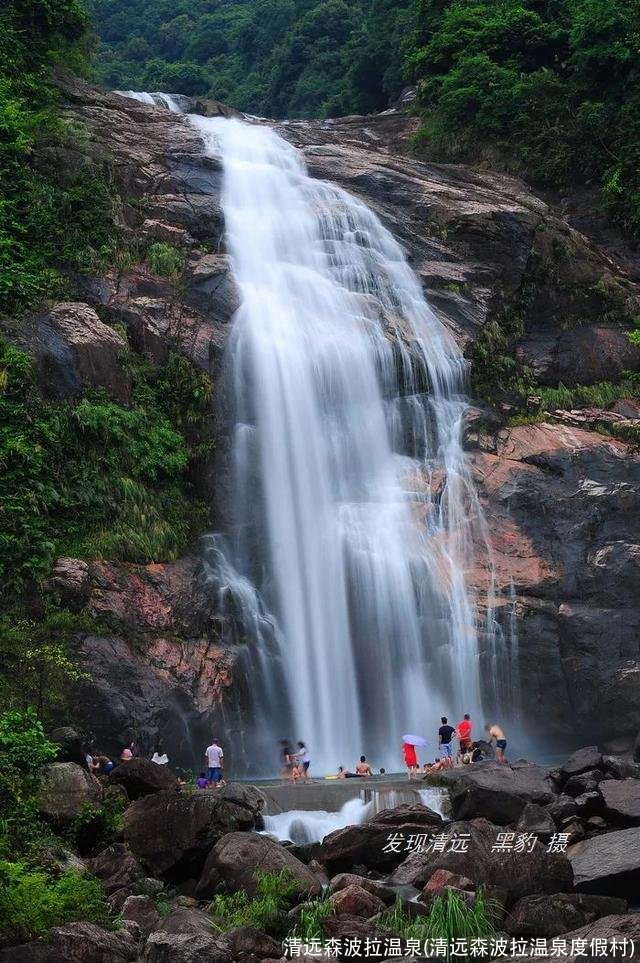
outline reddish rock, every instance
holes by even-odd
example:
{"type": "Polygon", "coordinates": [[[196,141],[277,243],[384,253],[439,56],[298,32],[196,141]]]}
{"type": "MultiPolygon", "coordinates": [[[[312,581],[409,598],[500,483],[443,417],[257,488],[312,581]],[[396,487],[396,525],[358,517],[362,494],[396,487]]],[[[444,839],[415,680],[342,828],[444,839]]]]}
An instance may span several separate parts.
{"type": "Polygon", "coordinates": [[[453,888],[458,890],[469,891],[475,890],[476,884],[466,877],[456,873],[451,872],[446,869],[438,869],[432,875],[427,882],[422,891],[421,899],[426,902],[425,897],[429,899],[441,893],[445,890],[453,888]]]}
{"type": "Polygon", "coordinates": [[[386,907],[384,901],[369,891],[358,885],[353,884],[342,888],[330,896],[330,901],[335,913],[348,915],[368,919],[384,911],[386,907]]]}
{"type": "Polygon", "coordinates": [[[148,896],[140,895],[131,895],[125,901],[122,908],[122,916],[125,920],[129,920],[137,923],[143,936],[147,936],[154,930],[158,928],[161,918],[152,901],[148,896]]]}

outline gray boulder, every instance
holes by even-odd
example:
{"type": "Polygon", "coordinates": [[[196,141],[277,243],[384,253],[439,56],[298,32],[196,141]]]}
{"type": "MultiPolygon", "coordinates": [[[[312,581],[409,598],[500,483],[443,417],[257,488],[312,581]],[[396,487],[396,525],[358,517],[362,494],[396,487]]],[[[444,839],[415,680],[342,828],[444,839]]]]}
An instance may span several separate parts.
{"type": "Polygon", "coordinates": [[[161,928],[151,933],[145,945],[140,963],[203,963],[229,963],[234,958],[228,941],[214,931],[211,919],[204,913],[196,909],[179,907],[162,920],[161,928]]]}
{"type": "Polygon", "coordinates": [[[243,926],[227,932],[225,937],[231,947],[232,959],[262,959],[281,960],[282,945],[272,937],[250,926],[243,926]]]}
{"type": "Polygon", "coordinates": [[[598,785],[604,778],[603,773],[598,770],[589,770],[570,777],[566,782],[563,790],[565,794],[575,798],[592,791],[596,790],[598,785]]]}
{"type": "Polygon", "coordinates": [[[55,762],[44,767],[37,802],[38,812],[56,827],[63,827],[71,823],[85,805],[99,806],[102,800],[103,792],[102,787],[97,779],[85,769],[73,762],[55,762]]]}
{"type": "Polygon", "coordinates": [[[104,850],[97,856],[87,862],[88,870],[100,880],[107,894],[111,895],[130,886],[135,882],[144,878],[144,873],[139,863],[123,844],[117,843],[104,850]]]}
{"type": "Polygon", "coordinates": [[[160,925],[161,918],[153,902],[148,896],[142,895],[129,895],[125,901],[122,908],[121,914],[124,920],[132,921],[138,924],[141,934],[146,937],[160,925]]]}
{"type": "Polygon", "coordinates": [[[602,764],[602,755],[596,746],[588,746],[580,749],[573,753],[566,761],[561,768],[561,772],[564,779],[568,779],[571,777],[590,770],[601,768],[602,764]]]}
{"type": "Polygon", "coordinates": [[[558,936],[607,915],[626,913],[627,907],[626,899],[577,893],[558,893],[551,895],[533,895],[522,898],[513,906],[504,923],[505,930],[513,936],[550,937],[558,936]]]}
{"type": "Polygon", "coordinates": [[[633,778],[618,780],[605,780],[599,784],[599,792],[604,802],[604,814],[612,822],[627,826],[640,826],[640,780],[633,778]]]}
{"type": "Polygon", "coordinates": [[[633,752],[633,759],[635,763],[640,763],[640,733],[639,731],[634,743],[633,752]]]}
{"type": "Polygon", "coordinates": [[[350,872],[354,866],[360,865],[383,872],[390,872],[406,858],[406,851],[388,846],[390,836],[394,834],[407,840],[412,835],[432,836],[441,831],[443,826],[442,818],[428,807],[420,805],[402,805],[393,809],[383,811],[366,823],[350,826],[337,830],[325,837],[316,858],[325,866],[330,876],[342,872],[350,872]]]}
{"type": "Polygon", "coordinates": [[[116,330],[101,321],[94,309],[85,303],[59,303],[44,317],[37,322],[36,343],[39,377],[45,392],[57,398],[78,397],[85,388],[104,388],[120,403],[127,404],[130,394],[130,378],[122,362],[128,350],[126,342],[116,330]]]}
{"type": "Polygon", "coordinates": [[[232,892],[242,890],[253,896],[257,895],[257,884],[256,869],[271,873],[287,870],[297,884],[297,891],[300,896],[318,896],[322,890],[316,874],[294,856],[280,843],[267,836],[249,832],[233,832],[225,835],[216,843],[206,859],[196,890],[196,896],[200,899],[208,899],[221,889],[232,892]]]}
{"type": "Polygon", "coordinates": [[[83,768],[87,768],[86,759],[86,754],[83,748],[83,739],[81,735],[75,728],[68,726],[63,726],[55,729],[49,733],[49,739],[58,746],[57,762],[71,762],[75,763],[83,768]]]}
{"type": "Polygon", "coordinates": [[[481,817],[499,825],[506,825],[517,822],[528,803],[544,805],[554,802],[556,798],[554,785],[546,769],[528,763],[509,765],[488,762],[449,771],[439,774],[439,779],[450,787],[450,794],[454,819],[470,819],[481,817]]]}
{"type": "Polygon", "coordinates": [[[129,799],[133,801],[143,796],[164,790],[175,789],[176,775],[165,765],[159,765],[144,758],[134,758],[115,767],[109,775],[109,785],[114,786],[122,786],[125,790],[129,799]]]}
{"type": "Polygon", "coordinates": [[[547,841],[556,831],[556,825],[550,813],[541,806],[535,803],[527,803],[523,810],[516,826],[518,833],[533,833],[542,841],[547,841]]]}
{"type": "Polygon", "coordinates": [[[548,853],[546,847],[535,841],[530,851],[501,850],[497,847],[500,828],[481,818],[470,822],[455,822],[447,825],[443,831],[445,836],[455,839],[465,838],[467,850],[455,849],[448,841],[442,852],[413,852],[390,876],[391,885],[410,885],[423,888],[437,869],[444,869],[468,878],[477,885],[486,884],[503,888],[507,891],[509,905],[524,896],[539,893],[549,894],[569,891],[572,887],[573,875],[569,861],[564,853],[548,853]]]}
{"type": "Polygon", "coordinates": [[[578,843],[570,848],[569,855],[574,875],[574,884],[577,891],[605,895],[624,896],[636,891],[640,883],[640,828],[630,828],[593,837],[578,843]]]}
{"type": "Polygon", "coordinates": [[[220,790],[176,793],[173,789],[141,797],[126,810],[124,822],[124,837],[133,853],[157,876],[165,876],[174,881],[197,877],[201,871],[208,853],[217,841],[227,833],[255,829],[260,820],[265,797],[252,786],[230,784],[220,790]]]}
{"type": "Polygon", "coordinates": [[[18,946],[6,948],[0,952],[0,963],[131,963],[137,959],[137,942],[125,928],[115,932],[106,930],[94,924],[85,922],[76,922],[52,929],[45,939],[18,946]]]}

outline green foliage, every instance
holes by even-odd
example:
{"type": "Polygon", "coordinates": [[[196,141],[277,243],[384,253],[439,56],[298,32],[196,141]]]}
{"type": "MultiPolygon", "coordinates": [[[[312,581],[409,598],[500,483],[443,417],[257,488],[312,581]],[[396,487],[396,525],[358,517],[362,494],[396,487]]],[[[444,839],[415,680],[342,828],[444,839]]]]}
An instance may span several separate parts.
{"type": "Polygon", "coordinates": [[[216,929],[222,933],[241,926],[252,926],[277,938],[282,938],[286,935],[288,922],[286,914],[299,890],[299,885],[287,870],[283,869],[278,873],[267,873],[258,869],[255,871],[258,895],[253,900],[243,889],[231,894],[220,894],[214,897],[210,909],[216,929]]]}
{"type": "Polygon", "coordinates": [[[101,924],[109,924],[108,906],[104,890],[96,879],[81,876],[69,870],[55,878],[43,871],[34,871],[22,862],[11,862],[2,860],[0,864],[0,944],[17,944],[30,941],[45,934],[52,927],[78,920],[83,920],[101,924]]]}
{"type": "Polygon", "coordinates": [[[67,833],[69,840],[82,856],[90,856],[116,842],[123,826],[123,816],[127,803],[125,797],[119,793],[107,792],[102,806],[98,807],[85,803],[73,821],[67,833]]]}
{"type": "Polygon", "coordinates": [[[154,273],[162,276],[174,279],[178,278],[183,272],[185,263],[185,256],[183,251],[167,243],[159,242],[151,244],[147,252],[147,262],[154,273]]]}
{"type": "Polygon", "coordinates": [[[32,844],[40,834],[41,830],[34,803],[42,767],[55,758],[58,749],[46,738],[42,725],[32,708],[24,710],[11,710],[0,715],[0,824],[4,850],[20,849],[27,843],[32,844]]]}
{"type": "Polygon", "coordinates": [[[97,79],[109,87],[173,91],[197,96],[210,95],[246,111],[274,116],[309,116],[384,109],[402,87],[400,47],[411,8],[411,0],[231,0],[222,4],[209,0],[176,0],[170,6],[163,0],[92,0],[101,41],[96,68],[97,79]]]}
{"type": "Polygon", "coordinates": [[[640,235],[640,52],[638,44],[640,0],[471,0],[418,0],[417,27],[405,46],[405,67],[418,84],[425,125],[421,138],[437,156],[449,159],[480,159],[488,151],[541,184],[560,189],[579,183],[600,184],[604,204],[623,227],[636,236],[640,235]]]}
{"type": "Polygon", "coordinates": [[[0,451],[0,585],[8,597],[46,576],[56,555],[65,554],[83,557],[109,557],[141,562],[175,559],[193,535],[205,529],[209,510],[193,496],[188,478],[190,468],[208,451],[199,436],[208,419],[212,387],[207,376],[196,371],[186,359],[173,357],[158,369],[132,358],[133,396],[131,408],[120,406],[98,391],[76,403],[44,400],[36,389],[30,360],[12,346],[0,343],[0,451]]]}
{"type": "Polygon", "coordinates": [[[388,930],[406,939],[416,939],[421,942],[437,940],[445,940],[449,943],[455,939],[487,938],[495,932],[493,908],[481,889],[476,895],[472,907],[467,906],[463,898],[453,890],[449,889],[434,899],[429,914],[425,916],[413,917],[409,915],[399,899],[395,906],[381,917],[380,928],[388,930]]]}
{"type": "Polygon", "coordinates": [[[334,912],[333,907],[329,899],[322,900],[312,900],[301,907],[293,932],[289,935],[300,938],[305,943],[315,940],[319,940],[322,946],[326,938],[324,931],[321,924],[323,920],[334,912]]]}
{"type": "Polygon", "coordinates": [[[576,408],[586,407],[607,408],[618,400],[626,398],[635,398],[640,397],[640,376],[631,374],[627,376],[619,383],[604,382],[593,385],[566,388],[561,382],[557,388],[543,387],[536,387],[531,389],[531,393],[537,398],[536,406],[539,410],[551,412],[558,409],[570,410],[576,408]]]}
{"type": "Polygon", "coordinates": [[[474,396],[492,402],[496,401],[496,395],[514,390],[521,375],[512,352],[513,343],[522,332],[523,328],[521,315],[511,314],[494,319],[483,327],[473,347],[471,378],[471,384],[474,396]]]}
{"type": "Polygon", "coordinates": [[[90,631],[95,627],[90,619],[56,609],[49,603],[41,619],[24,616],[17,608],[0,616],[0,707],[11,708],[26,708],[33,705],[39,718],[48,718],[50,711],[63,704],[70,684],[82,680],[85,676],[68,655],[68,641],[74,631],[90,631]]]}
{"type": "Polygon", "coordinates": [[[78,131],[58,117],[58,97],[48,79],[52,67],[62,62],[66,68],[82,70],[86,60],[88,17],[80,0],[8,0],[0,12],[0,316],[23,312],[45,298],[64,296],[72,291],[69,274],[98,268],[114,256],[118,238],[114,225],[114,202],[107,172],[76,151],[78,131]]]}

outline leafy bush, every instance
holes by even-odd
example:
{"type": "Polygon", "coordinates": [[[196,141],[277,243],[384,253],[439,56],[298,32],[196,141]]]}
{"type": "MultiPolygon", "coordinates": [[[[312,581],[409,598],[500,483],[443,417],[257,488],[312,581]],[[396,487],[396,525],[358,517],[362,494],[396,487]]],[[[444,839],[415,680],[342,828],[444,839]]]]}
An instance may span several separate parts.
{"type": "Polygon", "coordinates": [[[288,922],[286,913],[298,891],[298,885],[286,868],[277,873],[266,873],[258,869],[256,873],[258,896],[253,899],[243,890],[230,894],[220,894],[215,896],[210,906],[210,912],[213,918],[214,925],[221,933],[242,926],[252,926],[277,938],[282,938],[286,935],[288,922]]]}
{"type": "Polygon", "coordinates": [[[38,787],[40,773],[43,766],[54,759],[58,748],[46,738],[43,728],[33,709],[29,708],[24,710],[11,710],[0,715],[0,821],[4,846],[3,852],[21,849],[26,844],[30,844],[40,835],[42,830],[37,815],[34,802],[38,787]]]}
{"type": "Polygon", "coordinates": [[[36,389],[30,358],[0,340],[0,508],[0,585],[6,595],[15,594],[46,576],[56,555],[66,554],[84,557],[115,557],[137,562],[168,560],[177,557],[193,534],[205,529],[209,510],[194,496],[188,479],[191,466],[209,452],[201,437],[209,415],[212,382],[185,359],[172,357],[167,364],[156,369],[140,361],[135,368],[132,407],[126,409],[98,391],[74,403],[44,400],[36,389]]]}
{"type": "Polygon", "coordinates": [[[152,271],[158,275],[175,279],[180,276],[184,268],[185,262],[185,257],[182,251],[169,244],[161,242],[152,243],[147,252],[147,262],[152,271]]]}
{"type": "Polygon", "coordinates": [[[91,856],[115,842],[123,826],[123,814],[127,804],[125,797],[118,793],[107,793],[102,806],[98,807],[90,804],[84,804],[68,831],[68,837],[81,856],[91,856]]]}
{"type": "Polygon", "coordinates": [[[0,944],[13,944],[27,942],[45,934],[52,927],[78,920],[84,920],[101,924],[109,924],[108,906],[104,890],[96,879],[80,876],[74,872],[68,871],[55,878],[43,871],[30,870],[24,863],[4,861],[0,862],[0,944]]]}

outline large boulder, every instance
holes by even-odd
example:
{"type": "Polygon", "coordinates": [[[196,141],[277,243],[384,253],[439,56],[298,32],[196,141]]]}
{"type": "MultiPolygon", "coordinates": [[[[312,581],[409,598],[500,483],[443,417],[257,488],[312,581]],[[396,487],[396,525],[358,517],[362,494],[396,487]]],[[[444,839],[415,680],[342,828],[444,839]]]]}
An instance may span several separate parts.
{"type": "Polygon", "coordinates": [[[575,844],[569,851],[569,857],[573,868],[575,889],[581,892],[609,895],[624,896],[634,892],[640,884],[640,828],[630,828],[593,837],[575,844]]]}
{"type": "Polygon", "coordinates": [[[640,826],[640,780],[635,778],[629,778],[620,780],[606,780],[600,783],[598,789],[604,803],[604,814],[610,821],[627,826],[640,826]]]}
{"type": "Polygon", "coordinates": [[[626,913],[627,908],[626,899],[577,893],[558,893],[551,895],[534,895],[523,897],[513,906],[504,923],[505,930],[513,936],[550,937],[558,936],[607,915],[626,913]]]}
{"type": "Polygon", "coordinates": [[[82,736],[75,728],[68,726],[53,729],[48,735],[49,740],[58,746],[56,761],[61,762],[72,762],[87,769],[86,754],[83,747],[83,740],[82,736]]]}
{"type": "Polygon", "coordinates": [[[235,891],[244,890],[252,896],[257,895],[258,879],[256,869],[270,873],[276,873],[286,869],[296,883],[299,895],[318,896],[321,891],[321,885],[316,875],[304,864],[294,856],[280,843],[267,836],[248,832],[232,832],[223,836],[211,850],[207,858],[196,888],[196,896],[200,899],[209,899],[219,890],[235,891]]]}
{"type": "Polygon", "coordinates": [[[602,755],[596,746],[589,746],[576,750],[566,761],[561,768],[561,775],[566,780],[571,777],[590,770],[600,769],[603,763],[602,755]]]}
{"type": "Polygon", "coordinates": [[[128,797],[132,801],[146,795],[175,788],[176,776],[166,765],[159,765],[143,758],[134,758],[120,764],[112,770],[109,776],[109,784],[122,786],[126,791],[128,797]]]}
{"type": "Polygon", "coordinates": [[[139,863],[123,844],[117,843],[105,849],[94,858],[87,861],[87,866],[90,872],[99,879],[108,895],[112,895],[118,891],[128,888],[135,882],[144,878],[144,872],[139,863]]]}
{"type": "Polygon", "coordinates": [[[130,378],[122,362],[127,352],[127,343],[117,331],[100,320],[95,310],[85,303],[58,303],[46,317],[39,319],[37,326],[39,378],[46,392],[58,398],[78,397],[85,388],[104,388],[118,401],[123,404],[128,403],[130,392],[130,378]]]}
{"type": "Polygon", "coordinates": [[[380,882],[376,880],[365,877],[352,873],[340,873],[331,879],[329,885],[329,890],[330,894],[335,894],[348,887],[357,886],[375,895],[388,905],[394,904],[396,897],[396,891],[380,882]]]}
{"type": "Polygon", "coordinates": [[[553,783],[547,770],[535,765],[526,763],[509,765],[486,762],[461,769],[455,769],[439,774],[439,779],[449,786],[454,819],[470,819],[481,817],[499,825],[507,825],[518,821],[528,803],[543,805],[552,803],[556,797],[553,783]]]}
{"type": "Polygon", "coordinates": [[[232,959],[252,961],[256,959],[267,959],[281,961],[282,945],[272,937],[250,926],[242,926],[227,932],[225,937],[231,949],[232,959]]]}
{"type": "Polygon", "coordinates": [[[0,952],[0,963],[131,963],[137,959],[138,951],[136,941],[125,928],[116,932],[106,930],[94,924],[85,922],[75,922],[52,929],[45,939],[18,946],[6,948],[0,952]]]}
{"type": "Polygon", "coordinates": [[[132,804],[125,813],[124,836],[133,853],[144,862],[154,875],[160,875],[177,882],[200,874],[207,855],[216,842],[227,833],[254,829],[261,818],[264,798],[255,787],[231,784],[222,789],[189,793],[169,790],[142,797],[132,804]]]}
{"type": "Polygon", "coordinates": [[[385,910],[387,906],[382,899],[367,889],[356,884],[353,884],[340,889],[330,896],[330,902],[336,914],[347,914],[365,919],[369,919],[385,910]]]}
{"type": "Polygon", "coordinates": [[[73,762],[55,762],[44,767],[41,780],[37,803],[39,813],[54,825],[60,827],[67,825],[77,816],[85,805],[100,806],[103,793],[102,787],[97,779],[85,769],[73,762]]]}
{"type": "Polygon", "coordinates": [[[370,869],[388,873],[406,858],[410,838],[418,836],[426,840],[442,830],[443,823],[441,817],[428,807],[415,804],[407,804],[379,813],[367,823],[349,826],[335,831],[324,838],[317,858],[326,868],[330,876],[342,872],[348,872],[356,865],[363,865],[370,869]],[[397,843],[392,843],[392,837],[398,839],[397,843]]]}
{"type": "Polygon", "coordinates": [[[147,940],[141,959],[142,963],[199,963],[228,963],[233,957],[229,942],[214,931],[212,920],[204,913],[194,908],[178,907],[162,920],[161,927],[152,933],[147,940]]]}
{"type": "Polygon", "coordinates": [[[123,903],[121,914],[123,919],[137,923],[143,936],[146,937],[160,925],[161,918],[152,900],[147,895],[129,895],[123,903]]]}
{"type": "Polygon", "coordinates": [[[508,895],[508,902],[512,903],[524,896],[536,893],[556,893],[570,891],[573,877],[570,863],[564,853],[549,853],[546,847],[535,840],[530,840],[522,851],[501,849],[498,837],[500,828],[481,818],[469,822],[456,822],[448,824],[443,831],[440,845],[437,851],[413,852],[393,873],[389,881],[395,885],[410,885],[423,888],[436,870],[441,868],[468,878],[477,885],[487,884],[505,889],[508,895]],[[466,848],[455,844],[455,840],[464,840],[466,848]]]}

